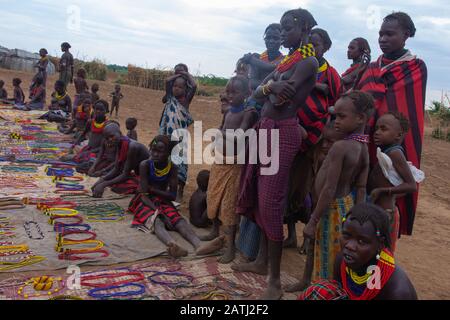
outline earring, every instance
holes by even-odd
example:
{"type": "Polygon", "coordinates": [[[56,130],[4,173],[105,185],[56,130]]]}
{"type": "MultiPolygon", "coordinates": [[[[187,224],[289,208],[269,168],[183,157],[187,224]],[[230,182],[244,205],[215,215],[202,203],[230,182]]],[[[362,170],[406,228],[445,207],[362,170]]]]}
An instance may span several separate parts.
{"type": "Polygon", "coordinates": [[[380,260],[381,256],[380,254],[381,253],[377,254],[376,259],[379,260],[380,260]]]}

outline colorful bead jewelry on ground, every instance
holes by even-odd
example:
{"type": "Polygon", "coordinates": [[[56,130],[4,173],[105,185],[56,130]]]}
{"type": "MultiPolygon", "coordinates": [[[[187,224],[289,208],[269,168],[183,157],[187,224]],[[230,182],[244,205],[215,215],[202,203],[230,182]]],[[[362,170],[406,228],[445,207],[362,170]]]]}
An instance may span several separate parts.
{"type": "Polygon", "coordinates": [[[127,271],[129,272],[111,273],[105,273],[90,275],[82,276],[81,281],[81,285],[84,286],[98,288],[110,286],[117,286],[132,282],[139,282],[145,279],[144,273],[133,271],[127,271]],[[92,282],[94,280],[101,280],[104,279],[109,279],[107,280],[114,279],[106,283],[92,282]],[[126,276],[126,280],[113,280],[116,279],[125,278],[126,276]]]}
{"type": "Polygon", "coordinates": [[[41,240],[45,238],[45,236],[40,227],[38,223],[34,221],[26,221],[23,226],[28,237],[33,240],[41,240]],[[37,235],[33,235],[32,228],[33,225],[34,227],[35,232],[36,230],[37,235]]]}
{"type": "Polygon", "coordinates": [[[22,297],[26,299],[32,298],[36,298],[46,296],[48,297],[56,294],[61,291],[64,287],[64,283],[62,278],[53,278],[45,276],[43,277],[32,278],[24,283],[25,284],[18,289],[17,294],[22,297]],[[32,285],[36,293],[25,292],[27,287],[32,285]],[[56,288],[52,289],[55,282],[59,282],[60,286],[56,288]],[[48,291],[45,293],[40,293],[43,291],[48,291]]]}
{"type": "Polygon", "coordinates": [[[86,251],[72,250],[68,250],[58,255],[58,259],[63,260],[76,261],[81,260],[85,260],[92,261],[107,257],[109,256],[109,252],[105,250],[100,250],[86,251]],[[100,256],[97,255],[100,254],[100,256]]]}
{"type": "Polygon", "coordinates": [[[192,284],[193,278],[193,276],[186,274],[178,272],[158,272],[146,278],[150,281],[155,284],[166,286],[172,288],[180,287],[185,286],[192,284]],[[184,281],[169,281],[159,280],[155,279],[158,277],[162,277],[163,275],[166,279],[167,277],[174,278],[185,278],[184,281]]]}
{"type": "Polygon", "coordinates": [[[98,288],[93,289],[88,292],[88,295],[94,298],[99,299],[104,299],[114,297],[128,297],[132,296],[141,295],[145,293],[146,289],[144,285],[133,283],[129,283],[127,284],[122,284],[124,285],[106,287],[98,288]],[[133,291],[127,291],[123,292],[123,291],[107,293],[109,291],[126,288],[128,288],[129,287],[134,287],[138,288],[137,290],[133,291]],[[106,292],[106,293],[100,293],[102,292],[106,292]]]}

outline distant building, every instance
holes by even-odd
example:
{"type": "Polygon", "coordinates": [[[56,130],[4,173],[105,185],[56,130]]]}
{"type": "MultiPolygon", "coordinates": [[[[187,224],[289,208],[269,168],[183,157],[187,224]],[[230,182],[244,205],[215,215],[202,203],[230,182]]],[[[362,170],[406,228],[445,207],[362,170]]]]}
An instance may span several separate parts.
{"type": "MultiPolygon", "coordinates": [[[[3,68],[13,70],[30,72],[32,73],[38,70],[33,66],[39,61],[40,57],[38,53],[31,53],[23,50],[17,49],[10,49],[0,46],[0,67],[3,68]]],[[[56,68],[53,63],[49,61],[47,68],[47,74],[52,75],[56,73],[56,68]]]]}

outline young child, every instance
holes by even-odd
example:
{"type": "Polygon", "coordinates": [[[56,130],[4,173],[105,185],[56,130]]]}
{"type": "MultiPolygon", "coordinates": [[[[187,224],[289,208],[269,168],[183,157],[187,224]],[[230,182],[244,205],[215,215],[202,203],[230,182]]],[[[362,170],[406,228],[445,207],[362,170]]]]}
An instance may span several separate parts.
{"type": "Polygon", "coordinates": [[[110,97],[112,97],[112,101],[110,113],[110,117],[111,117],[115,109],[116,113],[115,114],[116,118],[118,117],[118,113],[120,104],[120,100],[124,98],[123,94],[121,92],[121,87],[120,85],[116,85],[115,87],[115,91],[110,94],[110,97]]]}
{"type": "Polygon", "coordinates": [[[26,109],[29,110],[43,110],[45,105],[46,93],[45,87],[43,85],[43,78],[39,76],[35,79],[35,83],[33,88],[31,91],[30,96],[30,100],[26,105],[26,109]]]}
{"type": "Polygon", "coordinates": [[[133,140],[138,141],[138,137],[136,129],[135,131],[137,124],[137,119],[135,118],[128,118],[126,121],[126,127],[128,131],[127,134],[128,137],[133,140]]]}
{"type": "MultiPolygon", "coordinates": [[[[173,76],[171,80],[167,80],[166,95],[164,98],[166,101],[164,109],[162,113],[159,125],[159,135],[165,135],[172,136],[175,130],[180,129],[186,129],[193,124],[194,121],[189,111],[189,105],[193,97],[190,96],[191,92],[189,79],[186,75],[181,74],[173,76]]],[[[175,155],[179,161],[178,169],[179,181],[179,188],[177,193],[178,197],[177,202],[181,202],[184,194],[184,188],[186,184],[188,176],[188,166],[182,157],[187,147],[187,142],[184,141],[179,144],[181,154],[175,155]]]]}
{"type": "Polygon", "coordinates": [[[74,108],[75,108],[82,104],[82,101],[80,101],[80,96],[84,94],[89,92],[89,88],[87,83],[86,80],[86,70],[82,68],[80,68],[77,72],[77,77],[74,79],[74,83],[76,92],[74,99],[74,108]]]}
{"type": "MultiPolygon", "coordinates": [[[[312,199],[318,199],[318,195],[314,193],[314,183],[322,165],[334,143],[344,139],[345,135],[335,129],[334,123],[333,121],[329,121],[323,130],[322,136],[315,148],[310,150],[307,157],[303,158],[308,160],[298,164],[300,169],[305,175],[296,175],[293,179],[298,180],[298,183],[307,184],[304,187],[305,190],[309,190],[310,194],[302,197],[304,198],[308,196],[312,199]]],[[[311,278],[313,270],[314,258],[314,245],[309,239],[305,239],[300,251],[300,252],[307,255],[305,267],[302,280],[286,288],[286,292],[292,292],[303,291],[311,282],[311,278]]],[[[303,203],[303,216],[299,217],[300,220],[306,224],[309,223],[311,212],[303,203]]]]}
{"type": "MultiPolygon", "coordinates": [[[[95,104],[100,98],[98,94],[99,88],[99,84],[97,83],[93,83],[91,87],[91,99],[93,104],[95,104]]],[[[107,113],[109,113],[109,110],[107,110],[107,113]]]]}
{"type": "Polygon", "coordinates": [[[314,284],[302,293],[298,300],[338,300],[342,299],[359,300],[417,300],[417,293],[407,274],[403,270],[395,261],[394,255],[390,249],[389,218],[385,211],[376,205],[363,203],[353,207],[343,220],[340,241],[341,253],[337,255],[334,270],[334,281],[322,280],[314,284]],[[379,286],[369,287],[369,283],[373,284],[377,273],[369,272],[369,267],[378,267],[379,273],[379,286]]]}
{"type": "Polygon", "coordinates": [[[353,192],[356,188],[356,203],[361,203],[365,201],[367,180],[369,171],[369,158],[368,149],[369,137],[364,134],[366,124],[374,109],[374,100],[371,95],[357,91],[353,91],[343,95],[337,102],[335,108],[336,119],[335,124],[335,129],[346,136],[345,140],[338,141],[332,146],[320,169],[315,181],[314,193],[317,198],[312,200],[316,205],[310,220],[304,230],[304,238],[315,240],[314,253],[314,263],[313,280],[320,279],[332,279],[334,270],[334,261],[339,250],[338,241],[342,219],[354,205],[355,201],[353,192]]]}
{"type": "Polygon", "coordinates": [[[51,104],[49,106],[49,112],[42,116],[41,119],[46,119],[51,122],[56,122],[61,123],[61,130],[65,130],[64,128],[65,124],[70,120],[72,113],[72,104],[71,99],[66,90],[64,82],[60,80],[56,80],[54,87],[54,91],[52,94],[51,104]]]}
{"type": "Polygon", "coordinates": [[[407,161],[401,144],[409,130],[409,121],[403,114],[388,112],[379,118],[376,124],[374,136],[374,141],[378,148],[377,153],[378,162],[370,173],[368,187],[371,197],[371,201],[375,204],[383,208],[390,215],[391,247],[392,252],[395,252],[397,239],[399,235],[400,221],[400,215],[395,203],[397,195],[402,195],[417,192],[417,183],[423,182],[424,176],[423,172],[419,170],[407,161]]]}
{"type": "Polygon", "coordinates": [[[70,134],[76,131],[74,138],[76,141],[86,128],[87,122],[91,119],[93,112],[93,106],[90,94],[84,94],[79,98],[82,104],[75,108],[73,114],[73,121],[71,127],[63,132],[66,134],[70,134]]]}
{"type": "Polygon", "coordinates": [[[219,238],[209,242],[202,244],[192,228],[179,213],[172,203],[176,198],[178,183],[177,167],[170,161],[170,154],[173,144],[168,136],[157,136],[152,142],[150,146],[151,150],[151,158],[142,162],[139,169],[141,179],[140,180],[139,192],[132,200],[129,207],[129,211],[135,215],[132,226],[145,231],[149,229],[144,225],[149,224],[150,230],[153,229],[159,239],[167,246],[167,250],[170,255],[175,258],[187,256],[189,252],[178,245],[167,231],[175,231],[179,233],[188,241],[193,245],[198,256],[210,254],[220,250],[223,246],[223,238],[219,238]]]}
{"type": "MultiPolygon", "coordinates": [[[[211,240],[219,235],[219,227],[221,221],[226,237],[227,250],[218,262],[226,264],[232,262],[235,257],[235,239],[240,217],[235,210],[238,196],[242,166],[238,164],[216,164],[211,167],[210,179],[207,194],[207,204],[208,218],[213,221],[213,228],[210,234],[202,239],[207,240],[211,240]]],[[[228,83],[226,89],[226,96],[231,108],[225,113],[223,124],[221,128],[223,136],[223,150],[215,150],[220,153],[226,158],[233,158],[236,160],[239,150],[235,150],[235,154],[229,154],[225,147],[230,138],[226,136],[226,130],[233,130],[242,129],[244,132],[253,127],[258,118],[256,109],[245,109],[245,102],[248,97],[250,92],[248,79],[241,76],[234,76],[228,83]]],[[[237,141],[233,141],[235,145],[237,141]]]]}
{"type": "Polygon", "coordinates": [[[0,80],[0,101],[7,100],[8,96],[6,89],[4,87],[5,82],[2,80],[0,80]]]}
{"type": "Polygon", "coordinates": [[[14,88],[13,93],[13,98],[7,100],[17,106],[23,106],[25,103],[25,96],[23,91],[21,87],[20,86],[22,82],[23,81],[19,78],[15,78],[12,80],[13,88],[14,88]]]}
{"type": "Polygon", "coordinates": [[[209,181],[210,175],[210,171],[206,170],[199,171],[196,181],[197,180],[198,189],[192,194],[189,204],[190,220],[191,224],[198,228],[206,228],[211,225],[211,221],[208,219],[207,210],[207,192],[209,181]]]}

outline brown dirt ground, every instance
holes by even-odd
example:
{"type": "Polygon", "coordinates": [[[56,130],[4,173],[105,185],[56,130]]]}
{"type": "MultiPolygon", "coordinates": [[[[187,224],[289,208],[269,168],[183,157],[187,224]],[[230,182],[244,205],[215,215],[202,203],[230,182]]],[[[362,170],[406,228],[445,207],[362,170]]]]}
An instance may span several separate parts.
{"type": "MultiPolygon", "coordinates": [[[[413,236],[400,238],[396,255],[397,261],[406,271],[414,284],[421,299],[450,299],[450,277],[440,275],[449,271],[450,259],[450,191],[450,143],[431,138],[431,128],[427,126],[423,157],[423,169],[428,177],[421,187],[421,192],[413,236]]],[[[122,85],[122,90],[125,97],[121,103],[119,120],[125,131],[125,121],[127,117],[133,116],[138,119],[138,127],[139,141],[147,145],[157,132],[159,121],[163,106],[161,102],[163,92],[122,85]]],[[[219,127],[221,120],[220,108],[217,97],[210,98],[196,97],[190,109],[195,120],[203,120],[203,130],[219,127]]],[[[305,257],[298,254],[296,249],[286,249],[283,255],[282,269],[293,276],[300,277],[303,271],[305,257]]],[[[8,93],[12,92],[12,77],[20,77],[23,81],[22,87],[26,93],[33,74],[0,69],[0,78],[6,82],[8,93]]],[[[195,178],[199,170],[208,169],[208,165],[190,165],[189,179],[182,207],[185,213],[189,197],[196,189],[195,178]]],[[[105,82],[97,81],[100,85],[100,97],[107,97],[113,90],[114,83],[109,80],[105,82]]],[[[48,82],[47,96],[49,101],[56,76],[50,76],[48,82]]],[[[303,225],[298,226],[299,243],[303,242],[301,237],[303,225]]],[[[69,92],[73,97],[74,87],[70,86],[69,92]]],[[[89,86],[95,81],[88,80],[89,86]]]]}

